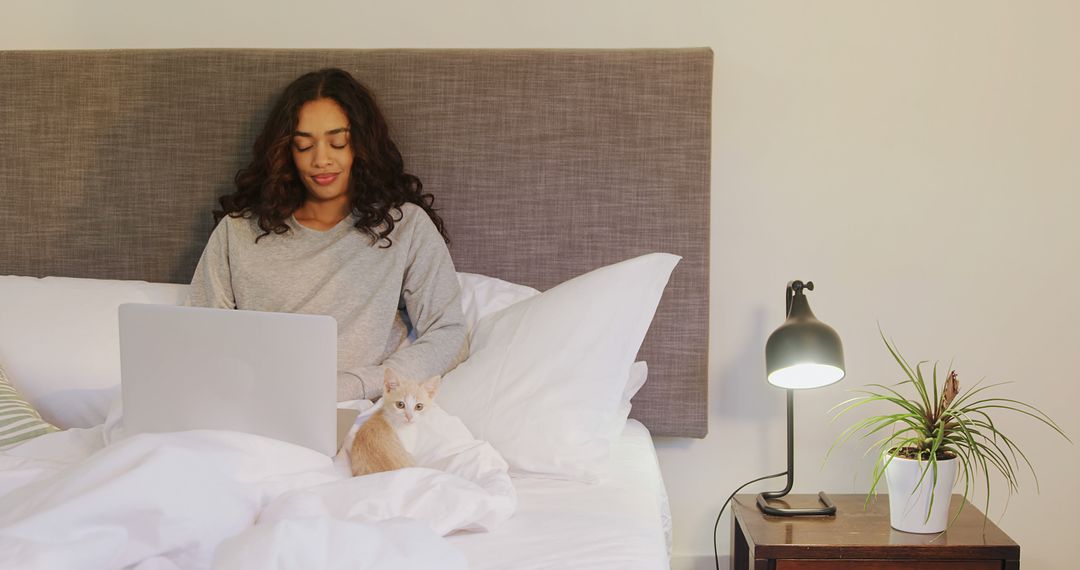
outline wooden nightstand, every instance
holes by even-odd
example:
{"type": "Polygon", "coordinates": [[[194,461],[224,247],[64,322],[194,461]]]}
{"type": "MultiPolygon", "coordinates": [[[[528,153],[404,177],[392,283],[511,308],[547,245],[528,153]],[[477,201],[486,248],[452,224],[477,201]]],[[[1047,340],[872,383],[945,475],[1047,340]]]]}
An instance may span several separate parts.
{"type": "MultiPolygon", "coordinates": [[[[889,527],[888,497],[880,496],[864,511],[865,495],[829,495],[838,507],[837,515],[830,517],[779,517],[763,515],[755,504],[755,495],[738,495],[733,502],[732,533],[732,568],[739,570],[856,570],[1019,570],[1020,547],[992,522],[984,520],[983,513],[970,503],[966,504],[959,518],[943,536],[902,533],[889,527]]],[[[789,495],[782,501],[793,507],[816,506],[816,495],[789,495]]],[[[951,505],[954,514],[963,498],[955,494],[951,505]]]]}

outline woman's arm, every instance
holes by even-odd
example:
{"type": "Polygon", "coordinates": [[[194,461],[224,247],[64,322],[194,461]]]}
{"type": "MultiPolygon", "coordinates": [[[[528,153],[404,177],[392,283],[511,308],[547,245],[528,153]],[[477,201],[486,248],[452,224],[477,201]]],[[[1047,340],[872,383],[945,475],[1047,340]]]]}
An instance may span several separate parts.
{"type": "Polygon", "coordinates": [[[395,242],[394,247],[405,244],[409,247],[402,287],[401,296],[417,336],[416,341],[392,354],[380,366],[365,366],[357,369],[339,372],[339,399],[374,398],[382,394],[383,371],[388,366],[404,377],[421,381],[436,375],[441,375],[452,369],[468,355],[467,334],[461,307],[461,293],[454,266],[445,243],[430,219],[421,208],[409,208],[413,217],[411,239],[395,242]]]}
{"type": "Polygon", "coordinates": [[[185,303],[188,306],[236,309],[236,303],[232,287],[229,254],[229,242],[228,217],[219,223],[211,235],[195,270],[185,303]]]}

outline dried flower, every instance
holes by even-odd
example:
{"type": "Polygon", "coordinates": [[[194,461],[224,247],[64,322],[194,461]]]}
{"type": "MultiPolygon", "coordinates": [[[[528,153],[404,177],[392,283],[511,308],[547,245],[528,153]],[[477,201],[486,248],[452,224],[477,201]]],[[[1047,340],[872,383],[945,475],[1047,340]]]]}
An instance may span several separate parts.
{"type": "Polygon", "coordinates": [[[939,410],[942,415],[945,412],[955,399],[959,391],[959,385],[957,373],[954,371],[950,371],[948,375],[947,379],[944,383],[939,410]]]}

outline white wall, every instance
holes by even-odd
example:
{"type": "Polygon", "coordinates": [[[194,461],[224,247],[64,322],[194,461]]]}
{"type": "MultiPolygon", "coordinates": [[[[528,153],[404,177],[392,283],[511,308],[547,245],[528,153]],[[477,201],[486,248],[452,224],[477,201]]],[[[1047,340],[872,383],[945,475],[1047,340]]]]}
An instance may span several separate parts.
{"type": "MultiPolygon", "coordinates": [[[[1032,401],[1059,421],[1070,435],[1080,436],[1074,363],[1080,309],[1073,299],[1080,280],[1080,232],[1072,218],[1080,209],[1080,83],[1080,4],[1066,1],[887,2],[862,0],[805,2],[676,0],[662,3],[607,0],[328,2],[70,1],[9,4],[0,24],[0,48],[245,47],[636,47],[711,46],[715,51],[710,436],[702,441],[667,439],[657,441],[675,516],[677,566],[711,568],[710,534],[716,511],[731,490],[749,478],[783,470],[783,393],[763,382],[762,345],[782,317],[784,284],[792,278],[813,279],[819,286],[810,299],[817,314],[842,334],[849,375],[840,385],[796,395],[797,491],[865,491],[869,466],[858,445],[845,446],[822,468],[822,457],[841,425],[828,423],[825,411],[861,384],[899,379],[877,336],[879,322],[912,359],[954,360],[964,386],[981,378],[1016,381],[1001,393],[1032,401]]],[[[1021,545],[1025,569],[1063,568],[1080,555],[1079,524],[1057,514],[1080,511],[1075,482],[1080,465],[1077,449],[1030,422],[1003,416],[999,423],[1020,441],[1039,471],[1042,496],[1028,474],[1003,519],[1004,488],[992,496],[991,515],[1021,545]]],[[[728,519],[721,522],[721,553],[727,552],[728,519]]]]}

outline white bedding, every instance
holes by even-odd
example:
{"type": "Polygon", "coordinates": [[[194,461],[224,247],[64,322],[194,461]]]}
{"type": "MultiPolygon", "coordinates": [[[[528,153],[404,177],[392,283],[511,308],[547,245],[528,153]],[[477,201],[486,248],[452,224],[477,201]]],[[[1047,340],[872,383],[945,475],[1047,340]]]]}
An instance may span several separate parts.
{"type": "Polygon", "coordinates": [[[599,485],[549,479],[513,478],[505,476],[505,465],[486,444],[453,450],[439,466],[459,474],[417,468],[359,478],[349,478],[345,458],[331,459],[308,449],[246,434],[205,430],[170,434],[146,434],[103,445],[110,440],[110,425],[50,434],[0,454],[0,568],[160,569],[387,568],[591,568],[668,569],[670,517],[652,440],[644,426],[631,419],[614,451],[611,480],[599,485]]]}
{"type": "MultiPolygon", "coordinates": [[[[334,459],[299,446],[242,433],[206,430],[124,437],[116,421],[98,427],[48,434],[0,454],[0,567],[24,570],[65,568],[160,570],[164,569],[383,568],[467,568],[463,555],[439,536],[457,530],[485,531],[507,520],[517,503],[504,460],[485,443],[460,444],[457,440],[423,450],[440,469],[412,468],[353,479],[343,454],[334,459]]],[[[453,417],[425,422],[444,435],[465,428],[453,417]]]]}
{"type": "Polygon", "coordinates": [[[518,498],[518,510],[512,518],[491,532],[481,533],[455,533],[449,537],[449,543],[463,551],[472,570],[560,568],[565,569],[668,569],[669,563],[671,521],[667,498],[651,436],[645,427],[635,420],[629,420],[613,452],[610,480],[598,485],[549,479],[512,477],[518,498]]]}

